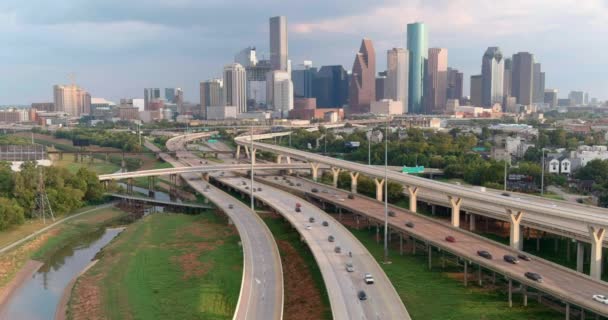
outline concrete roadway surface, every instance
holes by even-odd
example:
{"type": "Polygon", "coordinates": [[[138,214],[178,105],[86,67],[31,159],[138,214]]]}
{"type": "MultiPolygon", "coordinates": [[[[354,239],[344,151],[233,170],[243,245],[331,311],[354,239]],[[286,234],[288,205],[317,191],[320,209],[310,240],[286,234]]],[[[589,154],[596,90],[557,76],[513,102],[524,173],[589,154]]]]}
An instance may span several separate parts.
{"type": "MultiPolygon", "coordinates": [[[[461,229],[454,228],[450,225],[418,214],[414,214],[407,210],[391,206],[389,210],[396,212],[396,217],[389,217],[389,224],[391,228],[398,229],[414,236],[418,239],[431,242],[435,246],[442,247],[447,251],[503,274],[521,283],[548,293],[554,296],[608,317],[608,306],[591,299],[594,294],[608,294],[608,283],[601,281],[526,253],[532,261],[521,261],[517,264],[511,264],[504,261],[503,256],[507,254],[517,256],[520,252],[509,247],[489,240],[461,229]],[[527,279],[524,275],[527,271],[539,273],[543,278],[543,282],[539,283],[527,279]],[[493,260],[488,260],[477,256],[477,250],[486,250],[492,254],[493,260]],[[444,240],[449,234],[456,239],[456,243],[450,243],[444,240]],[[416,224],[414,228],[405,227],[405,223],[410,221],[416,224]]],[[[354,199],[347,199],[350,192],[315,183],[305,179],[293,177],[288,178],[295,183],[300,183],[301,187],[291,187],[281,178],[277,181],[270,175],[259,179],[281,183],[287,188],[310,193],[312,188],[316,188],[320,191],[314,195],[348,210],[372,217],[380,221],[384,221],[384,203],[357,194],[354,199]]]]}
{"type": "MultiPolygon", "coordinates": [[[[203,195],[228,215],[236,227],[240,236],[244,255],[244,263],[243,276],[239,298],[233,319],[249,319],[253,320],[262,319],[283,319],[283,280],[282,267],[278,248],[270,231],[260,217],[247,206],[221,190],[200,179],[200,174],[181,174],[185,181],[199,193],[203,195]],[[233,208],[228,208],[231,203],[233,208]]],[[[189,164],[174,159],[168,154],[162,153],[159,157],[177,167],[182,167],[189,164]]],[[[147,141],[146,147],[152,150],[157,147],[147,141]]],[[[188,157],[194,161],[199,160],[188,157]]]]}
{"type": "MultiPolygon", "coordinates": [[[[333,319],[411,319],[399,296],[382,269],[371,254],[367,250],[345,227],[322,210],[300,198],[281,190],[260,183],[254,182],[255,188],[261,187],[262,191],[255,191],[255,198],[261,200],[282,214],[298,231],[309,246],[321,271],[329,297],[332,311],[333,319]],[[368,285],[363,281],[365,273],[371,273],[375,280],[374,284],[368,285]],[[361,302],[357,297],[359,290],[364,290],[367,295],[367,300],[361,302]],[[354,272],[350,273],[345,270],[347,262],[353,262],[354,272]],[[301,213],[295,213],[296,202],[301,204],[301,213]],[[334,250],[336,246],[341,246],[342,252],[337,254],[334,250]],[[328,242],[329,235],[335,236],[335,242],[328,242]],[[309,223],[309,217],[314,217],[315,223],[309,223]],[[328,221],[329,227],[322,226],[323,221],[328,221]],[[349,257],[348,251],[352,252],[352,258],[349,257]],[[306,226],[311,226],[310,230],[306,230],[306,226]]],[[[218,177],[219,181],[243,192],[248,193],[249,179],[240,177],[218,177]]]]}

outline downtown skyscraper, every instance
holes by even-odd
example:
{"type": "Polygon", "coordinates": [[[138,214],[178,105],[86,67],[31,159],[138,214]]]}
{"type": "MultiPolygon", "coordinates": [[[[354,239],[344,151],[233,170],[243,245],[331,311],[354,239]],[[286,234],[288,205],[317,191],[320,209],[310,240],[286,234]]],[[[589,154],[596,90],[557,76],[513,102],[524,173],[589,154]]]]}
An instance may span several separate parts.
{"type": "Polygon", "coordinates": [[[395,101],[400,101],[403,107],[403,113],[408,113],[408,100],[409,54],[408,50],[401,48],[394,48],[387,51],[387,84],[385,90],[385,95],[386,97],[395,101]]]}
{"type": "Polygon", "coordinates": [[[533,80],[534,58],[533,54],[526,52],[520,52],[513,55],[512,64],[512,84],[511,88],[512,94],[517,99],[517,103],[523,105],[531,105],[533,101],[533,80]]]}
{"type": "Polygon", "coordinates": [[[224,67],[223,76],[223,101],[226,106],[235,106],[237,113],[242,113],[247,112],[246,75],[246,71],[244,67],[237,63],[232,63],[224,67]]]}
{"type": "Polygon", "coordinates": [[[504,96],[504,64],[505,62],[500,48],[496,47],[489,47],[484,54],[482,60],[482,106],[487,107],[491,107],[496,103],[502,104],[504,96]]]}
{"type": "Polygon", "coordinates": [[[270,61],[272,70],[276,70],[287,71],[288,67],[288,46],[287,23],[286,16],[277,16],[270,18],[269,24],[270,23],[269,41],[270,45],[270,61]]]}
{"type": "Polygon", "coordinates": [[[427,68],[425,91],[425,97],[424,102],[426,106],[425,109],[425,113],[444,113],[446,106],[447,82],[448,56],[448,50],[444,48],[429,48],[427,68]]]}
{"type": "Polygon", "coordinates": [[[407,25],[407,48],[409,52],[408,100],[408,108],[410,113],[419,114],[424,112],[424,104],[423,106],[425,68],[428,56],[428,36],[425,24],[421,23],[413,23],[407,25]]]}
{"type": "Polygon", "coordinates": [[[361,45],[359,52],[356,54],[353,66],[349,92],[350,96],[348,113],[352,114],[359,113],[366,113],[370,111],[371,103],[376,99],[376,76],[375,78],[376,72],[375,51],[371,39],[363,39],[361,45]]]}

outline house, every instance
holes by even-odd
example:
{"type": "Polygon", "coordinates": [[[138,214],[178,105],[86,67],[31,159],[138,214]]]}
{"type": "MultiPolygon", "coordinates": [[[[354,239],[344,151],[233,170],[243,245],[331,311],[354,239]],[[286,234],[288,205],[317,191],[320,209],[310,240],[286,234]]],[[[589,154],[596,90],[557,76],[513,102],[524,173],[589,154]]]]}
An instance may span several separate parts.
{"type": "Polygon", "coordinates": [[[549,173],[553,173],[558,174],[560,173],[560,161],[556,158],[552,158],[548,163],[548,168],[547,168],[549,173]]]}

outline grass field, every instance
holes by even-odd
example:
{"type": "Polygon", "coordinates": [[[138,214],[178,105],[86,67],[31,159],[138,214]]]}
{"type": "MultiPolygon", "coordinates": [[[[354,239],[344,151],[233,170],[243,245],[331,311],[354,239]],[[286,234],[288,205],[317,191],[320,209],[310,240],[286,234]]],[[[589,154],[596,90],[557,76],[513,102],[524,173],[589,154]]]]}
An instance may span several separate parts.
{"type": "Polygon", "coordinates": [[[104,161],[97,159],[92,163],[87,159],[82,162],[74,162],[74,154],[64,154],[63,160],[55,161],[52,163],[56,166],[65,168],[72,173],[76,173],[80,168],[84,167],[89,169],[93,171],[98,174],[109,174],[118,171],[120,167],[112,163],[104,161]]]}
{"type": "MultiPolygon", "coordinates": [[[[392,264],[380,264],[386,273],[404,302],[413,319],[471,320],[493,319],[508,320],[532,319],[537,320],[561,319],[562,315],[536,303],[530,299],[528,307],[522,307],[520,295],[514,295],[514,303],[512,309],[508,306],[506,294],[501,291],[477,287],[471,284],[466,289],[461,282],[450,276],[449,271],[456,273],[460,270],[447,268],[442,272],[439,266],[439,259],[435,259],[437,264],[433,271],[427,270],[426,255],[414,256],[410,254],[399,255],[398,251],[393,250],[389,253],[392,264]]],[[[383,250],[382,243],[377,244],[372,233],[352,229],[353,234],[363,243],[379,262],[383,259],[383,250]]]]}
{"type": "Polygon", "coordinates": [[[240,238],[234,229],[225,225],[218,217],[208,214],[193,216],[173,214],[154,214],[146,217],[132,225],[103,250],[100,261],[78,280],[73,290],[68,313],[72,319],[86,319],[91,317],[113,319],[231,319],[239,296],[242,274],[242,251],[238,243],[240,238]]]}

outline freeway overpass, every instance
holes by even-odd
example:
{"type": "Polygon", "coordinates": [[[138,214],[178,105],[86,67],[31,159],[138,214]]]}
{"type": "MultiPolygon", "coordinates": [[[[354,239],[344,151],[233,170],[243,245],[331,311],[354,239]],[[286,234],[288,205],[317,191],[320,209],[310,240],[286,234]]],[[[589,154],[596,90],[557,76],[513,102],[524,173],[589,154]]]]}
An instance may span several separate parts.
{"type": "MultiPolygon", "coordinates": [[[[591,243],[591,276],[596,279],[601,279],[602,247],[608,245],[604,238],[605,231],[608,226],[608,210],[600,208],[569,203],[556,206],[553,201],[538,197],[521,198],[507,197],[491,192],[485,192],[405,174],[389,171],[387,175],[389,181],[404,185],[409,194],[411,211],[416,212],[418,196],[430,198],[433,193],[435,202],[439,200],[451,208],[451,224],[455,227],[460,227],[460,212],[463,207],[480,214],[499,218],[510,222],[510,245],[517,249],[521,249],[522,225],[591,243]]],[[[353,192],[356,192],[357,180],[360,173],[375,179],[378,200],[383,199],[383,189],[385,173],[383,169],[293,149],[256,141],[289,134],[289,132],[274,133],[253,135],[253,142],[248,134],[235,138],[237,145],[237,157],[242,147],[250,154],[254,164],[256,151],[272,152],[288,159],[288,164],[291,158],[307,161],[310,165],[313,179],[317,179],[321,164],[330,166],[336,183],[340,172],[344,170],[351,172],[353,192]]]]}

